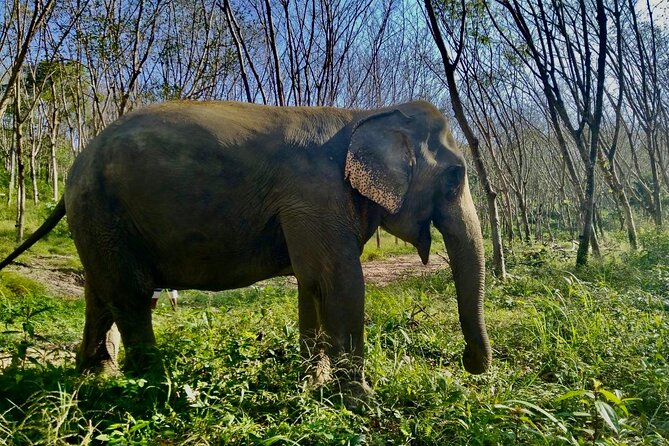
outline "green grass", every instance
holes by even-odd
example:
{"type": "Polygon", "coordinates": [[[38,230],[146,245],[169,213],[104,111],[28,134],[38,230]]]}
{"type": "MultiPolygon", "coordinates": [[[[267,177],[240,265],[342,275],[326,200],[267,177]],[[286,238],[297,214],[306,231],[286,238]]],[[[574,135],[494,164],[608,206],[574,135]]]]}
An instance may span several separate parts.
{"type": "MultiPolygon", "coordinates": [[[[368,286],[366,309],[367,378],[375,391],[367,406],[354,413],[341,406],[335,386],[315,391],[308,386],[298,348],[296,290],[281,279],[253,287],[221,293],[185,292],[176,313],[163,298],[153,317],[165,372],[141,378],[102,378],[77,376],[71,357],[53,362],[33,354],[26,346],[70,352],[79,339],[83,320],[82,301],[48,297],[42,287],[14,274],[0,274],[0,355],[16,359],[0,376],[0,444],[131,444],[386,445],[391,444],[452,445],[565,444],[582,445],[669,445],[669,233],[642,234],[643,250],[631,255],[612,248],[604,259],[576,271],[572,252],[540,246],[518,246],[507,258],[511,278],[503,283],[488,277],[486,316],[494,352],[493,370],[481,376],[468,375],[459,361],[463,346],[449,270],[423,278],[408,279],[385,287],[368,286]]],[[[381,247],[405,249],[385,235],[381,247]]]]}
{"type": "MultiPolygon", "coordinates": [[[[46,258],[50,266],[56,268],[81,268],[81,264],[76,254],[76,250],[72,241],[67,224],[67,216],[44,238],[21,256],[18,261],[29,264],[37,259],[46,258]]],[[[18,245],[16,241],[16,230],[15,225],[16,211],[13,206],[0,206],[0,257],[4,257],[12,252],[18,245]]],[[[56,203],[47,201],[36,204],[29,200],[26,204],[25,232],[25,239],[41,225],[54,208],[56,203]]]]}
{"type": "Polygon", "coordinates": [[[367,261],[385,259],[393,255],[408,254],[415,253],[415,248],[407,243],[402,241],[388,233],[384,230],[380,229],[378,235],[378,242],[376,233],[364,246],[363,252],[361,257],[363,261],[367,261]]]}
{"type": "MultiPolygon", "coordinates": [[[[394,256],[406,254],[416,254],[416,249],[411,245],[401,240],[382,229],[379,229],[378,238],[376,234],[368,241],[364,247],[363,252],[361,257],[362,261],[382,260],[394,256]]],[[[431,253],[444,253],[444,248],[443,239],[440,233],[433,227],[431,234],[432,238],[431,253]]]]}

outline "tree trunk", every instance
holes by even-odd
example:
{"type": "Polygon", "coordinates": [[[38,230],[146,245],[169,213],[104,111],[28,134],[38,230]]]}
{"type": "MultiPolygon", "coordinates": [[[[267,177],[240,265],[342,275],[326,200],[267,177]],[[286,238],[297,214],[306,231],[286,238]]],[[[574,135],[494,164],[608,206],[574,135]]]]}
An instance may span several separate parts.
{"type": "Polygon", "coordinates": [[[600,159],[600,167],[605,177],[606,183],[610,188],[617,204],[620,209],[622,224],[623,228],[626,229],[631,250],[637,250],[638,246],[636,229],[632,210],[625,190],[618,177],[614,162],[610,161],[607,169],[603,159],[600,159]]]}
{"type": "Polygon", "coordinates": [[[661,190],[660,179],[658,174],[656,152],[656,143],[654,135],[651,135],[649,130],[648,135],[648,141],[649,159],[653,183],[653,188],[652,192],[653,200],[653,218],[656,228],[659,229],[663,226],[662,215],[662,207],[660,194],[661,190]]]}
{"type": "Polygon", "coordinates": [[[10,154],[9,171],[10,175],[8,188],[7,201],[7,206],[11,205],[14,190],[16,181],[16,153],[15,146],[12,146],[10,150],[10,154]]]}
{"type": "Polygon", "coordinates": [[[465,136],[472,153],[477,174],[486,194],[493,247],[493,270],[500,279],[506,279],[506,273],[502,242],[499,224],[499,216],[496,198],[497,194],[491,184],[483,161],[478,139],[474,134],[467,120],[457,87],[455,72],[458,61],[458,57],[452,63],[447,50],[430,0],[425,0],[425,4],[433,38],[440,52],[445,72],[452,107],[459,125],[465,136]]]}
{"type": "Polygon", "coordinates": [[[621,20],[621,12],[619,2],[614,2],[614,11],[613,15],[616,32],[616,44],[615,59],[618,65],[618,97],[614,104],[615,118],[615,128],[610,149],[606,155],[607,163],[601,150],[598,156],[600,167],[604,175],[606,181],[613,193],[616,204],[618,208],[618,214],[621,220],[621,229],[626,229],[631,250],[635,251],[638,249],[637,236],[634,219],[627,195],[624,188],[619,179],[616,167],[616,157],[619,134],[622,122],[622,106],[625,93],[625,78],[623,46],[623,36],[621,20]]]}
{"type": "Polygon", "coordinates": [[[585,202],[583,205],[583,231],[579,237],[579,244],[576,261],[577,266],[582,266],[587,264],[589,248],[592,242],[593,251],[599,253],[599,247],[593,223],[595,193],[595,185],[594,176],[595,172],[593,166],[588,166],[587,173],[587,178],[585,196],[585,202]]]}
{"type": "Polygon", "coordinates": [[[527,205],[524,199],[520,193],[518,195],[518,203],[522,221],[523,231],[525,239],[525,243],[529,244],[531,241],[531,232],[530,228],[528,215],[527,210],[527,205]]]}
{"type": "Polygon", "coordinates": [[[279,59],[275,36],[275,32],[272,17],[271,5],[269,0],[265,0],[265,4],[267,15],[267,28],[270,51],[272,55],[272,59],[274,64],[274,69],[275,73],[274,80],[276,84],[276,95],[277,105],[284,106],[286,105],[285,97],[281,75],[279,59]]]}
{"type": "Polygon", "coordinates": [[[546,218],[546,226],[550,239],[551,243],[555,241],[555,237],[553,231],[551,227],[551,220],[550,216],[553,214],[553,210],[551,205],[551,210],[548,214],[548,218],[546,218]]]}
{"type": "Polygon", "coordinates": [[[513,230],[514,217],[508,192],[508,188],[504,193],[504,206],[506,213],[505,212],[506,225],[506,229],[507,239],[510,247],[512,247],[514,236],[514,228],[513,230]]]}
{"type": "Polygon", "coordinates": [[[53,192],[53,200],[58,202],[59,196],[59,180],[58,167],[56,153],[56,143],[55,132],[52,132],[50,143],[50,155],[51,173],[51,177],[53,192]]]}
{"type": "Polygon", "coordinates": [[[503,251],[503,246],[500,228],[499,215],[496,197],[498,196],[493,190],[492,193],[487,193],[488,210],[491,227],[491,236],[493,247],[493,269],[495,273],[499,278],[504,279],[506,276],[505,261],[503,251]]]}
{"type": "Polygon", "coordinates": [[[567,203],[565,206],[567,221],[568,230],[570,235],[570,239],[574,239],[576,231],[574,220],[571,213],[571,209],[569,205],[567,203]]]}
{"type": "Polygon", "coordinates": [[[601,252],[598,238],[593,224],[593,226],[591,230],[591,243],[590,243],[592,251],[594,257],[599,258],[601,257],[601,252]]]}
{"type": "Polygon", "coordinates": [[[579,245],[576,263],[578,267],[587,264],[588,248],[592,238],[593,248],[593,253],[597,256],[601,255],[593,228],[593,219],[595,199],[595,165],[599,148],[599,133],[601,120],[603,112],[603,96],[605,77],[607,32],[607,20],[603,0],[596,0],[596,7],[597,11],[596,15],[598,39],[597,76],[595,102],[590,129],[589,154],[586,165],[586,184],[584,218],[584,230],[579,245]]]}
{"type": "Polygon", "coordinates": [[[56,94],[55,83],[51,81],[51,92],[54,99],[53,108],[51,112],[51,126],[49,138],[51,176],[53,195],[53,200],[58,202],[59,196],[59,183],[58,166],[56,152],[56,148],[59,124],[60,124],[60,115],[58,106],[56,102],[56,94]]]}
{"type": "Polygon", "coordinates": [[[595,206],[594,216],[595,220],[595,226],[596,228],[599,232],[600,237],[604,240],[605,240],[605,233],[600,211],[599,210],[599,206],[595,206]]]}
{"type": "Polygon", "coordinates": [[[24,235],[25,207],[25,165],[23,161],[23,124],[20,117],[21,103],[20,75],[15,82],[15,112],[14,117],[16,149],[17,175],[17,181],[18,189],[17,194],[16,243],[22,242],[24,235]]]}
{"type": "Polygon", "coordinates": [[[251,92],[245,67],[245,63],[241,45],[241,36],[237,35],[238,28],[236,27],[236,23],[228,0],[225,0],[221,7],[225,14],[228,27],[230,30],[231,36],[235,45],[236,53],[243,85],[247,100],[250,104],[254,101],[251,92]]]}
{"type": "Polygon", "coordinates": [[[621,196],[619,203],[623,206],[624,223],[626,226],[628,236],[628,240],[630,244],[631,249],[636,251],[638,248],[637,234],[633,215],[632,210],[625,192],[622,188],[620,192],[621,196]]]}
{"type": "MultiPolygon", "coordinates": [[[[36,149],[33,147],[30,152],[30,157],[29,161],[30,169],[30,176],[32,184],[33,200],[34,204],[37,204],[39,201],[39,194],[37,180],[37,172],[36,153],[36,149]]],[[[32,143],[35,144],[35,142],[32,143]]]]}

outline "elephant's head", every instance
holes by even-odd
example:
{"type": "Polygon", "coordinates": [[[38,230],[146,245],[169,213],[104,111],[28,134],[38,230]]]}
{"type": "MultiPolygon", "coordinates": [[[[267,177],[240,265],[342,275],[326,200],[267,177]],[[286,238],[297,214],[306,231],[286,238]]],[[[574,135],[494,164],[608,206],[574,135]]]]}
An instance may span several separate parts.
{"type": "Polygon", "coordinates": [[[468,185],[465,161],[457,149],[447,123],[441,113],[429,103],[414,102],[365,117],[354,127],[346,162],[346,176],[356,190],[385,209],[382,224],[390,233],[414,245],[424,263],[428,260],[431,241],[430,230],[431,222],[442,233],[448,253],[456,287],[460,322],[466,343],[463,360],[466,370],[472,373],[483,373],[491,364],[491,351],[483,317],[484,281],[485,264],[480,226],[468,185]]]}

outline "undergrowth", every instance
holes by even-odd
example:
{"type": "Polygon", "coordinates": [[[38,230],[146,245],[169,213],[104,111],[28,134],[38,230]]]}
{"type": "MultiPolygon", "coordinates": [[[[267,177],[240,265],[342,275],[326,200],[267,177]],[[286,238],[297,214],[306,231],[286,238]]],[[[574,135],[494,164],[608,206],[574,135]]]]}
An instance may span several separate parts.
{"type": "Polygon", "coordinates": [[[387,445],[392,444],[465,445],[665,445],[669,440],[669,233],[647,233],[642,236],[643,249],[636,253],[614,252],[582,269],[574,269],[573,254],[568,247],[536,245],[520,247],[508,254],[509,279],[504,282],[488,277],[486,316],[494,353],[493,369],[478,377],[465,373],[460,360],[463,344],[449,270],[380,287],[368,286],[366,308],[366,374],[375,391],[366,405],[354,413],[341,405],[335,386],[314,391],[308,384],[298,346],[296,289],[286,281],[276,280],[240,290],[219,293],[185,292],[177,312],[161,301],[153,317],[165,370],[142,378],[77,376],[71,354],[81,332],[83,306],[80,300],[62,300],[48,296],[40,286],[7,272],[0,275],[0,349],[8,364],[0,377],[0,444],[130,444],[387,445]],[[47,350],[63,350],[57,361],[43,354],[47,350]]]}

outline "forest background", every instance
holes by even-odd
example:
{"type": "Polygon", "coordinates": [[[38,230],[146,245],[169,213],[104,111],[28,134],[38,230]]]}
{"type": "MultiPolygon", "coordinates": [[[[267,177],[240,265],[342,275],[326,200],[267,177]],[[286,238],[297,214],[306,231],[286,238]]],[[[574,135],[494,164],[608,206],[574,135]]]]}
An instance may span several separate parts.
{"type": "MultiPolygon", "coordinates": [[[[71,161],[102,128],[132,109],[157,101],[223,99],[282,105],[376,108],[415,99],[433,101],[451,120],[461,142],[476,140],[472,169],[474,189],[480,195],[486,230],[492,232],[495,252],[501,252],[502,241],[554,238],[558,231],[598,252],[597,233],[620,224],[627,232],[631,248],[637,247],[635,218],[649,218],[657,228],[664,224],[669,183],[669,120],[667,90],[669,83],[669,42],[667,5],[633,0],[548,2],[497,1],[493,2],[333,1],[271,1],[89,0],[23,2],[15,0],[0,3],[5,20],[0,24],[0,153],[3,160],[0,181],[5,200],[16,207],[17,240],[23,238],[26,201],[58,200],[71,161]],[[451,106],[448,70],[451,65],[463,116],[471,130],[463,133],[451,106]]],[[[503,265],[495,258],[495,271],[503,275],[503,265]]],[[[587,262],[585,251],[578,262],[587,262]]]]}

